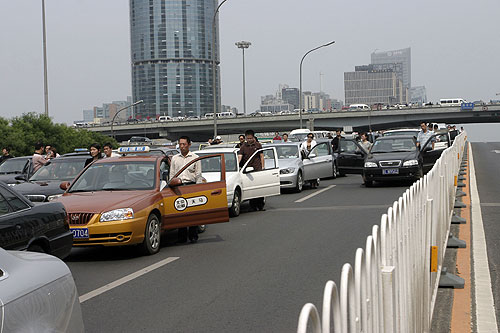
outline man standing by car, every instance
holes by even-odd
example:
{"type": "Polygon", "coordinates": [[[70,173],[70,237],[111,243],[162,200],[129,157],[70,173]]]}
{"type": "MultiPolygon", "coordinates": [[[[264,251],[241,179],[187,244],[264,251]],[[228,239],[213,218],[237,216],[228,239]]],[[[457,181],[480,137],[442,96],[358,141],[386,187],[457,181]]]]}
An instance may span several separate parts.
{"type": "MultiPolygon", "coordinates": [[[[242,144],[238,153],[238,160],[240,167],[243,167],[247,161],[251,158],[254,153],[260,149],[262,149],[262,145],[256,140],[254,130],[246,130],[245,133],[246,142],[242,144]]],[[[264,156],[262,152],[256,154],[252,160],[248,163],[247,167],[252,167],[254,171],[261,171],[265,165],[264,156]]],[[[261,198],[250,199],[250,203],[251,207],[255,210],[259,210],[263,211],[265,202],[263,197],[261,198]]]]}
{"type": "Polygon", "coordinates": [[[235,148],[241,148],[241,147],[245,142],[245,136],[242,134],[240,134],[239,137],[239,141],[235,146],[235,148]]]}
{"type": "Polygon", "coordinates": [[[111,143],[105,143],[103,146],[103,151],[105,155],[104,158],[115,157],[119,157],[120,155],[116,153],[115,153],[111,150],[113,149],[111,143]]]}
{"type": "Polygon", "coordinates": [[[43,156],[42,155],[44,152],[44,145],[40,143],[36,143],[38,144],[35,144],[35,149],[34,153],[32,157],[33,169],[33,173],[37,171],[40,168],[47,163],[48,160],[43,156]]]}
{"type": "MultiPolygon", "coordinates": [[[[170,167],[169,179],[172,179],[185,165],[199,157],[190,151],[191,141],[189,137],[185,136],[181,136],[178,141],[180,152],[179,154],[173,156],[171,160],[170,167]]],[[[199,160],[186,169],[178,176],[184,184],[191,183],[202,183],[203,179],[202,176],[201,163],[199,160]]],[[[187,228],[178,228],[178,243],[186,243],[189,234],[189,239],[192,243],[196,243],[198,239],[198,227],[195,226],[187,228]]]]}
{"type": "Polygon", "coordinates": [[[340,138],[341,139],[343,138],[341,134],[341,130],[339,129],[337,129],[335,138],[333,138],[331,142],[332,146],[333,152],[336,152],[338,150],[340,138]]]}
{"type": "Polygon", "coordinates": [[[10,155],[10,147],[4,147],[2,150],[2,156],[0,158],[0,164],[4,162],[6,160],[13,157],[14,156],[10,155]]]}
{"type": "Polygon", "coordinates": [[[428,140],[431,139],[432,146],[432,149],[434,149],[435,143],[435,139],[433,136],[433,132],[429,131],[425,122],[422,122],[420,126],[422,130],[418,133],[417,138],[417,148],[418,146],[421,151],[428,140]]]}

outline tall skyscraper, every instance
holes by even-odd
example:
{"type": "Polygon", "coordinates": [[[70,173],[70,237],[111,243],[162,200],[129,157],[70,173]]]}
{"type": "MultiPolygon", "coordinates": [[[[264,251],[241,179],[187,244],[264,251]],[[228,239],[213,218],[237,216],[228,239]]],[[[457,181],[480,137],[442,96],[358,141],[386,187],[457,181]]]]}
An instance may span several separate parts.
{"type": "MultiPolygon", "coordinates": [[[[202,116],[213,111],[212,62],[214,58],[219,63],[218,21],[216,19],[215,44],[212,46],[212,20],[218,0],[130,0],[131,49],[133,101],[145,100],[135,108],[134,113],[141,118],[163,115],[176,116],[202,116]]],[[[220,105],[220,80],[218,66],[216,66],[216,77],[217,105],[220,105]]]]}
{"type": "Polygon", "coordinates": [[[371,64],[378,64],[401,63],[402,65],[402,81],[404,86],[409,89],[411,88],[411,48],[407,48],[403,49],[390,51],[383,51],[375,52],[371,53],[371,64]]]}

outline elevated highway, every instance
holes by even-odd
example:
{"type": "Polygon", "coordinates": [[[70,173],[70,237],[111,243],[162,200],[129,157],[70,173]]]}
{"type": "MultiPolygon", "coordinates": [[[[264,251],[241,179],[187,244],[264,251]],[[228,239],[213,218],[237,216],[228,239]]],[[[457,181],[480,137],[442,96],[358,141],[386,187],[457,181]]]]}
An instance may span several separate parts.
{"type": "MultiPolygon", "coordinates": [[[[461,111],[459,107],[432,107],[397,109],[370,111],[350,111],[307,113],[303,114],[304,127],[319,130],[332,130],[346,126],[352,126],[353,130],[360,131],[368,130],[370,126],[374,130],[384,129],[397,127],[418,126],[421,121],[457,124],[462,123],[479,123],[500,122],[500,103],[495,105],[479,106],[469,111],[461,111]]],[[[136,124],[115,124],[112,129],[117,140],[126,140],[133,136],[146,136],[150,138],[167,138],[175,141],[180,135],[188,135],[194,140],[206,140],[213,135],[213,119],[200,119],[202,120],[155,122],[144,122],[136,124]]],[[[252,129],[257,132],[289,131],[300,127],[299,114],[282,115],[259,117],[218,118],[218,134],[236,134],[241,133],[246,129],[252,129]]],[[[88,128],[92,131],[100,132],[107,135],[111,135],[111,126],[97,126],[88,128]]]]}

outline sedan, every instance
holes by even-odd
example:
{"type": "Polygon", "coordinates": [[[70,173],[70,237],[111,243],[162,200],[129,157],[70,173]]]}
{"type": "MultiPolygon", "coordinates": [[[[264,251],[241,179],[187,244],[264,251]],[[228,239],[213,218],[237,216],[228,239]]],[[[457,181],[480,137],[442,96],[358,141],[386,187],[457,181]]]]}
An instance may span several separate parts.
{"type": "Polygon", "coordinates": [[[84,327],[78,293],[71,272],[65,263],[55,257],[40,253],[11,251],[0,249],[0,331],[5,332],[84,332],[84,327]]]}
{"type": "Polygon", "coordinates": [[[63,259],[70,253],[73,239],[69,226],[66,210],[62,204],[53,202],[35,205],[31,202],[8,186],[0,183],[0,247],[10,250],[24,250],[49,253],[63,259]]]}
{"type": "Polygon", "coordinates": [[[16,157],[8,159],[0,165],[0,182],[6,183],[10,186],[21,183],[27,179],[33,174],[32,156],[25,156],[23,157],[16,157]]]}

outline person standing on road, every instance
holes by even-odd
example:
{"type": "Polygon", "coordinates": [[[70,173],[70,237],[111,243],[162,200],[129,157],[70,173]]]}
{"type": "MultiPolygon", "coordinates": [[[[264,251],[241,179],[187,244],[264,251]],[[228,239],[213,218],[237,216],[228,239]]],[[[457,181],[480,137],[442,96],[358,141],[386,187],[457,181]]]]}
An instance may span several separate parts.
{"type": "Polygon", "coordinates": [[[283,133],[282,137],[282,141],[285,143],[286,143],[290,142],[288,138],[288,134],[287,133],[283,133]]]}
{"type": "Polygon", "coordinates": [[[435,139],[433,136],[433,132],[429,131],[425,122],[422,122],[420,126],[422,130],[418,133],[417,138],[417,148],[418,146],[420,150],[422,150],[424,146],[429,140],[430,138],[432,145],[432,149],[434,149],[435,143],[435,139]]]}
{"type": "Polygon", "coordinates": [[[101,158],[102,158],[101,152],[101,148],[99,144],[95,143],[91,145],[90,150],[90,154],[92,156],[85,161],[85,166],[101,158]]]}
{"type": "Polygon", "coordinates": [[[34,153],[32,157],[33,168],[33,172],[35,172],[40,168],[47,163],[48,160],[42,155],[44,152],[44,145],[40,143],[36,143],[38,144],[35,144],[35,149],[34,153]]]}
{"type": "Polygon", "coordinates": [[[309,153],[314,147],[317,143],[314,139],[314,134],[312,133],[308,133],[307,136],[307,140],[302,143],[300,148],[301,152],[305,155],[309,154],[309,153]]]}
{"type": "MultiPolygon", "coordinates": [[[[254,153],[260,149],[262,149],[262,145],[256,140],[254,130],[246,130],[245,133],[246,142],[241,146],[238,152],[238,162],[241,168],[247,163],[254,153]]],[[[258,152],[250,161],[247,166],[253,168],[252,172],[264,170],[263,169],[265,166],[264,156],[262,152],[258,152]]],[[[255,210],[259,210],[263,211],[265,202],[263,197],[261,198],[250,199],[250,203],[251,207],[255,210]]]]}
{"type": "Polygon", "coordinates": [[[282,138],[281,137],[278,132],[275,132],[275,137],[274,135],[273,141],[281,141],[282,138]]]}
{"type": "Polygon", "coordinates": [[[0,164],[4,162],[6,160],[13,157],[14,156],[10,155],[10,147],[7,146],[2,149],[2,156],[0,158],[0,164]]]}
{"type": "Polygon", "coordinates": [[[344,138],[341,134],[341,130],[339,129],[337,129],[335,138],[333,138],[331,142],[332,146],[333,152],[336,152],[338,150],[339,144],[340,139],[344,138]]]}
{"type": "Polygon", "coordinates": [[[239,144],[238,142],[235,146],[235,148],[241,148],[241,147],[245,142],[245,136],[242,134],[240,134],[239,137],[239,144]]]}
{"type": "Polygon", "coordinates": [[[104,158],[115,157],[119,157],[120,155],[116,153],[115,153],[111,150],[113,149],[111,143],[105,143],[103,146],[104,158]]]}
{"type": "MultiPolygon", "coordinates": [[[[187,164],[199,157],[199,156],[191,152],[190,153],[191,139],[187,136],[181,136],[178,141],[180,153],[173,156],[171,160],[170,166],[169,179],[171,179],[187,164]]],[[[201,160],[192,164],[179,175],[176,177],[180,178],[183,184],[196,183],[198,184],[203,182],[201,166],[201,160]]],[[[187,228],[178,228],[178,238],[177,243],[186,243],[188,236],[191,243],[196,243],[198,239],[198,226],[194,226],[187,228]]]]}
{"type": "Polygon", "coordinates": [[[367,152],[369,151],[372,145],[373,144],[368,141],[368,137],[366,133],[362,133],[360,142],[359,142],[363,149],[367,152]]]}

